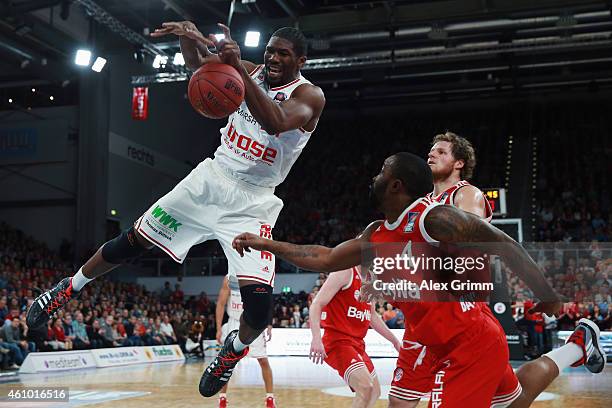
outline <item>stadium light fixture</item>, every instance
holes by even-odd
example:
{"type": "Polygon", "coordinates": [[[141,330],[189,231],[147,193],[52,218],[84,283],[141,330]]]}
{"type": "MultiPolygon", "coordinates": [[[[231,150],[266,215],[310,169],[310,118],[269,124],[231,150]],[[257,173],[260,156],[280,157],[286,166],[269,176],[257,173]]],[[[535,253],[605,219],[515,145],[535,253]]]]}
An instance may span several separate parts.
{"type": "Polygon", "coordinates": [[[74,62],[76,65],[83,66],[89,66],[91,59],[92,54],[91,51],[83,49],[79,49],[76,53],[74,62]]]}
{"type": "Polygon", "coordinates": [[[176,52],[173,59],[173,64],[176,66],[181,66],[185,65],[183,54],[179,52],[176,52]]]}
{"type": "Polygon", "coordinates": [[[167,64],[168,56],[156,55],[154,60],[152,64],[153,68],[159,69],[160,67],[163,68],[167,64]]]}
{"type": "Polygon", "coordinates": [[[106,59],[101,57],[97,57],[91,68],[94,71],[99,73],[100,72],[101,72],[105,65],[107,61],[106,59]]]}
{"type": "Polygon", "coordinates": [[[248,31],[246,34],[245,39],[245,43],[244,41],[245,46],[250,47],[257,47],[259,44],[260,36],[260,32],[256,31],[248,31]]]}

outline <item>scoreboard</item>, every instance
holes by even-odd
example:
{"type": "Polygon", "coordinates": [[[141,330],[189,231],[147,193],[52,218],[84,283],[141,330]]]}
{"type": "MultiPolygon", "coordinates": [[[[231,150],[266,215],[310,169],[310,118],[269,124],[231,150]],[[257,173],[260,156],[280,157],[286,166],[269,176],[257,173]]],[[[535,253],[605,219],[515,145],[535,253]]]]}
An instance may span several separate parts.
{"type": "Polygon", "coordinates": [[[486,196],[490,204],[493,211],[493,216],[503,216],[507,215],[506,198],[506,190],[503,188],[483,188],[482,191],[486,196]]]}

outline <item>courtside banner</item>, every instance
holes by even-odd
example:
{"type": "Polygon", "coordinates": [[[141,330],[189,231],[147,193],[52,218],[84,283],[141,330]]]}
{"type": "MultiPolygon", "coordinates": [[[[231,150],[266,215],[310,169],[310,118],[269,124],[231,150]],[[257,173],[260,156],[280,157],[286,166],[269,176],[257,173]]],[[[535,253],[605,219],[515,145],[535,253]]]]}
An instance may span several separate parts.
{"type": "Polygon", "coordinates": [[[82,351],[71,351],[45,352],[29,353],[20,368],[18,373],[34,373],[84,369],[96,368],[96,362],[90,350],[84,350],[82,351]]]}
{"type": "MultiPolygon", "coordinates": [[[[272,330],[272,337],[271,341],[267,343],[267,354],[270,356],[308,356],[312,338],[310,329],[286,328],[276,328],[272,330]]],[[[370,329],[365,337],[366,351],[370,357],[397,357],[398,353],[390,343],[374,330],[370,329]]],[[[397,338],[401,339],[404,333],[404,329],[392,329],[392,331],[397,338]]]]}
{"type": "Polygon", "coordinates": [[[149,363],[153,361],[153,359],[147,356],[146,349],[149,347],[124,347],[120,348],[114,348],[96,349],[90,350],[96,362],[98,367],[107,367],[136,364],[149,363]]]}
{"type": "Polygon", "coordinates": [[[178,345],[164,345],[162,346],[152,346],[144,347],[144,352],[147,359],[151,362],[174,361],[183,361],[185,358],[182,351],[178,345]]]}

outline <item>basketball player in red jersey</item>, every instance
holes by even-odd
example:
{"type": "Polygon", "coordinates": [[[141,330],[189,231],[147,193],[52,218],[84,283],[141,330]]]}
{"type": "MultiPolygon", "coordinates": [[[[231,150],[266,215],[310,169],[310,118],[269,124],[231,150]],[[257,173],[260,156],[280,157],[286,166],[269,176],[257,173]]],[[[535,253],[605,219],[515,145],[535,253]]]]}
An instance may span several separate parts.
{"type": "MultiPolygon", "coordinates": [[[[492,217],[492,210],[488,201],[480,189],[470,184],[467,180],[471,178],[476,164],[474,148],[468,140],[451,132],[437,135],[433,138],[427,162],[432,172],[433,180],[433,191],[426,195],[428,199],[442,204],[451,205],[473,214],[485,220],[490,221],[492,217]]],[[[399,355],[389,394],[389,407],[414,408],[421,398],[429,395],[435,379],[435,375],[432,371],[435,364],[435,359],[431,354],[427,354],[427,348],[411,339],[409,330],[406,330],[403,347],[399,355]]],[[[518,383],[508,385],[514,389],[501,389],[496,398],[512,394],[516,395],[516,387],[520,387],[518,383]]],[[[493,318],[488,305],[480,302],[479,307],[493,318]]]]}
{"type": "MultiPolygon", "coordinates": [[[[440,256],[442,248],[450,244],[487,242],[493,245],[488,252],[501,256],[509,267],[528,285],[540,301],[531,311],[553,315],[561,308],[561,302],[537,266],[522,247],[511,238],[474,215],[448,205],[441,205],[427,197],[418,199],[431,191],[432,171],[423,160],[409,153],[398,153],[388,158],[373,181],[371,192],[376,205],[385,215],[385,221],[370,224],[361,237],[347,241],[333,248],[314,245],[299,245],[263,239],[253,234],[243,233],[234,239],[233,246],[241,254],[252,249],[267,250],[303,268],[316,271],[334,271],[361,264],[362,246],[372,243],[408,243],[407,248],[419,243],[429,247],[432,254],[440,256]]],[[[415,341],[424,346],[436,358],[435,375],[430,401],[430,407],[463,407],[485,408],[502,405],[508,401],[495,398],[499,390],[516,381],[515,375],[508,362],[508,348],[503,330],[473,302],[447,302],[407,301],[400,304],[415,341]]],[[[605,365],[605,356],[599,341],[599,330],[593,325],[581,320],[564,350],[558,349],[548,355],[551,364],[535,361],[524,365],[523,388],[520,398],[513,401],[513,407],[526,407],[546,388],[558,374],[561,367],[583,364],[592,372],[601,372],[605,365]]]]}
{"type": "Polygon", "coordinates": [[[92,280],[156,246],[178,263],[183,263],[191,246],[209,240],[218,239],[228,260],[228,272],[230,279],[239,286],[244,306],[239,329],[229,333],[219,354],[204,371],[199,386],[199,393],[207,398],[215,395],[229,380],[236,365],[248,352],[248,346],[266,329],[272,312],[275,261],[272,253],[254,253],[242,258],[231,247],[232,239],[241,232],[249,231],[270,237],[283,205],[282,200],[274,195],[275,188],[283,182],[314,132],[325,104],[324,92],[305,78],[300,71],[307,59],[308,42],[303,33],[293,27],[284,27],[274,32],[267,44],[263,56],[264,63],[259,65],[241,59],[241,49],[231,37],[230,29],[220,23],[225,38],[219,42],[213,35],[204,37],[192,22],[166,22],[151,35],[158,37],[171,34],[179,36],[180,45],[187,67],[193,70],[212,62],[229,64],[238,71],[245,85],[245,99],[237,110],[229,116],[226,126],[220,130],[220,144],[212,158],[207,158],[169,192],[158,200],[129,228],[113,239],[103,244],[93,256],[71,277],[65,277],[57,285],[38,296],[28,311],[27,323],[30,328],[41,327],[92,280]],[[215,48],[219,53],[212,53],[208,47],[215,48]]]}
{"type": "Polygon", "coordinates": [[[358,267],[330,274],[318,293],[311,306],[309,314],[312,339],[309,357],[316,363],[326,363],[335,369],[356,394],[351,407],[356,408],[373,407],[380,395],[380,385],[372,363],[366,352],[364,339],[370,326],[394,345],[399,353],[402,343],[396,338],[376,311],[375,304],[360,301],[361,277],[358,267]],[[321,325],[326,331],[321,339],[321,325]]]}
{"type": "MultiPolygon", "coordinates": [[[[451,205],[490,221],[492,217],[492,210],[483,192],[465,180],[471,178],[476,162],[474,149],[468,140],[451,132],[445,132],[434,137],[427,163],[432,171],[434,190],[425,197],[442,204],[451,205]]],[[[573,342],[567,344],[532,362],[523,365],[516,371],[516,377],[507,376],[505,381],[500,384],[492,401],[491,405],[497,408],[511,407],[516,408],[529,406],[537,396],[562,370],[582,359],[582,349],[573,342]],[[540,382],[534,383],[534,378],[540,382]]],[[[400,352],[389,395],[389,408],[415,408],[421,397],[429,396],[436,377],[433,371],[435,360],[431,353],[427,355],[427,347],[411,341],[408,330],[404,342],[404,346],[400,352]]],[[[499,324],[486,302],[478,302],[478,306],[494,323],[499,324]]],[[[581,337],[589,322],[583,322],[581,330],[577,331],[575,336],[581,337]]],[[[599,366],[586,365],[589,370],[597,370],[599,366]]]]}

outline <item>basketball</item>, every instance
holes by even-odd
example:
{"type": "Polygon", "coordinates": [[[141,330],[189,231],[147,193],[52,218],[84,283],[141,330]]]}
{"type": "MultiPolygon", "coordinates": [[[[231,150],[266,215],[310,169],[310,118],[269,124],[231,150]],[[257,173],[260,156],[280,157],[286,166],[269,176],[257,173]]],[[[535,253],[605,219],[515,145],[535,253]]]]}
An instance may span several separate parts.
{"type": "Polygon", "coordinates": [[[214,119],[220,119],[228,116],[238,108],[244,99],[244,84],[242,78],[235,68],[227,64],[213,63],[208,63],[199,68],[190,79],[188,89],[188,93],[191,104],[196,111],[206,117],[214,119]]]}

